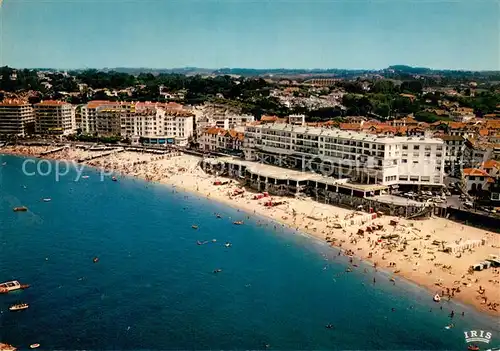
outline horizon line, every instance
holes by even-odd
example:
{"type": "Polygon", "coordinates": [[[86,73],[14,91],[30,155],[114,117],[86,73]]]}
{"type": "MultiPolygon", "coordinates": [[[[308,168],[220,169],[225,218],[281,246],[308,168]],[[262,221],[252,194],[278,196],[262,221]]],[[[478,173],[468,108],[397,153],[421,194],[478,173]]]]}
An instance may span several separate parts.
{"type": "Polygon", "coordinates": [[[41,69],[64,71],[96,70],[104,70],[125,69],[138,70],[142,69],[147,70],[179,70],[194,69],[212,71],[223,70],[227,69],[234,70],[254,70],[258,71],[275,70],[292,70],[315,71],[340,70],[349,71],[380,71],[389,69],[394,66],[404,66],[415,69],[424,69],[432,71],[447,71],[470,72],[495,72],[500,73],[500,68],[494,69],[485,69],[479,70],[460,68],[433,68],[421,66],[413,66],[402,64],[393,65],[382,68],[338,68],[334,67],[326,68],[291,68],[279,67],[275,68],[269,67],[264,68],[246,67],[228,67],[210,68],[193,66],[175,67],[171,68],[163,67],[143,67],[125,66],[103,67],[99,68],[95,67],[71,68],[39,67],[19,67],[9,66],[7,63],[2,66],[17,69],[42,70],[41,69]]]}

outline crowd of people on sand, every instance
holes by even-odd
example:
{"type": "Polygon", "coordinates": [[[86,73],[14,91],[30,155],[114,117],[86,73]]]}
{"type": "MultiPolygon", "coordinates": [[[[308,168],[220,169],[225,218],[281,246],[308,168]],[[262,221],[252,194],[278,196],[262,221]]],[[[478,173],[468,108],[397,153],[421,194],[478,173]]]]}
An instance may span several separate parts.
{"type": "MultiPolygon", "coordinates": [[[[424,221],[409,220],[387,216],[383,216],[368,223],[339,229],[338,222],[360,216],[366,216],[366,212],[345,210],[329,213],[328,209],[318,213],[299,212],[297,203],[291,200],[274,207],[269,207],[264,210],[257,205],[258,201],[254,200],[254,193],[250,191],[235,194],[234,189],[246,189],[235,181],[214,187],[213,182],[221,177],[213,177],[205,180],[205,184],[196,181],[196,190],[203,186],[206,196],[217,194],[222,198],[239,205],[268,216],[297,231],[304,231],[317,237],[322,236],[329,244],[341,250],[343,255],[363,257],[373,262],[375,269],[383,264],[383,268],[411,279],[420,276],[417,282],[424,278],[434,277],[434,285],[441,289],[440,295],[450,300],[467,292],[468,296],[464,299],[470,301],[471,291],[485,278],[473,276],[481,275],[463,268],[464,258],[475,250],[469,250],[458,255],[452,255],[443,251],[443,242],[437,234],[453,230],[447,226],[452,222],[445,222],[442,228],[438,228],[434,219],[427,221],[433,224],[429,225],[424,221]],[[458,278],[454,282],[451,278],[458,278]]],[[[496,313],[499,306],[498,295],[493,293],[487,298],[483,292],[481,304],[489,310],[496,313]]],[[[496,284],[498,289],[499,280],[495,278],[499,276],[498,269],[491,269],[489,273],[493,275],[493,279],[489,279],[488,284],[496,284]]],[[[483,244],[497,240],[492,233],[485,233],[482,240],[483,244]]],[[[273,195],[273,201],[281,198],[273,195]]],[[[432,289],[432,282],[426,285],[432,289]]],[[[391,277],[391,281],[395,284],[395,278],[391,277]]],[[[352,270],[354,266],[350,266],[347,271],[352,270]]],[[[462,226],[460,233],[466,229],[462,226]]],[[[498,247],[492,244],[493,248],[498,247]]]]}

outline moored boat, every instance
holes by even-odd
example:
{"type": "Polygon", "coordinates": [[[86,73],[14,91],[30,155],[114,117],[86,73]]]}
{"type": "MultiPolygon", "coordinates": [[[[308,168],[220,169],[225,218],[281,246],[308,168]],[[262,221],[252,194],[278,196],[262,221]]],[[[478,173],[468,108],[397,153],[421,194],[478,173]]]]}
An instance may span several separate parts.
{"type": "Polygon", "coordinates": [[[433,301],[436,302],[440,302],[441,298],[439,294],[437,294],[433,297],[433,301]]]}
{"type": "Polygon", "coordinates": [[[36,343],[32,344],[31,343],[30,348],[33,349],[40,347],[40,344],[36,343]]]}
{"type": "Polygon", "coordinates": [[[44,202],[50,202],[51,200],[51,198],[46,198],[42,199],[44,202]]]}
{"type": "Polygon", "coordinates": [[[233,224],[238,225],[242,225],[243,223],[243,221],[236,221],[234,222],[233,223],[233,224]]]}
{"type": "Polygon", "coordinates": [[[9,307],[9,310],[12,311],[18,311],[23,310],[29,308],[29,305],[26,303],[22,303],[18,304],[15,304],[9,307]]]}
{"type": "Polygon", "coordinates": [[[29,288],[30,285],[28,284],[21,284],[17,281],[9,281],[0,284],[0,293],[8,293],[12,291],[29,288]]]}
{"type": "Polygon", "coordinates": [[[21,207],[14,207],[13,210],[15,212],[25,212],[29,209],[28,208],[24,206],[19,206],[21,207]]]}
{"type": "Polygon", "coordinates": [[[196,225],[192,225],[193,230],[194,229],[198,229],[198,226],[196,225]]]}
{"type": "Polygon", "coordinates": [[[117,181],[117,178],[113,176],[112,179],[112,181],[117,181]]]}

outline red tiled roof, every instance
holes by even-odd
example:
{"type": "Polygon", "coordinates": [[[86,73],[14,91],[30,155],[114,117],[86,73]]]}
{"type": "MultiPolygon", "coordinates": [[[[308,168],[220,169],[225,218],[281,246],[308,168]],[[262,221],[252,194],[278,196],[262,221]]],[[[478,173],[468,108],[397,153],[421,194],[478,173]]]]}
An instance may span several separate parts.
{"type": "Polygon", "coordinates": [[[260,121],[265,122],[274,122],[278,120],[278,117],[276,116],[263,115],[263,117],[262,115],[260,121]]]}
{"type": "Polygon", "coordinates": [[[1,103],[0,101],[0,106],[21,106],[28,105],[30,104],[26,101],[19,99],[4,99],[1,103]]]}
{"type": "Polygon", "coordinates": [[[57,106],[70,105],[66,102],[54,100],[45,100],[38,103],[34,105],[37,106],[57,106]]]}
{"type": "Polygon", "coordinates": [[[473,168],[467,168],[463,170],[463,174],[466,176],[480,176],[489,177],[489,174],[485,171],[481,169],[473,168]]]}
{"type": "Polygon", "coordinates": [[[492,168],[500,169],[500,162],[490,159],[492,160],[490,160],[483,162],[482,167],[482,168],[487,169],[494,169],[492,168]]]}

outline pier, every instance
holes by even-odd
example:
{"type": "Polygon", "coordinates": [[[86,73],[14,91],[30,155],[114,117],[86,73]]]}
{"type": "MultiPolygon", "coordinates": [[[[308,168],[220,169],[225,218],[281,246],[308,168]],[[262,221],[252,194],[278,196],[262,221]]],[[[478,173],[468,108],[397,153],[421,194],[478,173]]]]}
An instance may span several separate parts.
{"type": "Polygon", "coordinates": [[[119,149],[114,149],[110,151],[106,152],[96,155],[91,156],[81,159],[78,160],[79,163],[87,162],[93,160],[107,156],[117,153],[125,151],[124,148],[117,148],[119,149]]]}
{"type": "Polygon", "coordinates": [[[40,153],[40,157],[44,156],[61,151],[70,147],[67,145],[60,147],[50,150],[43,152],[40,153]]]}

